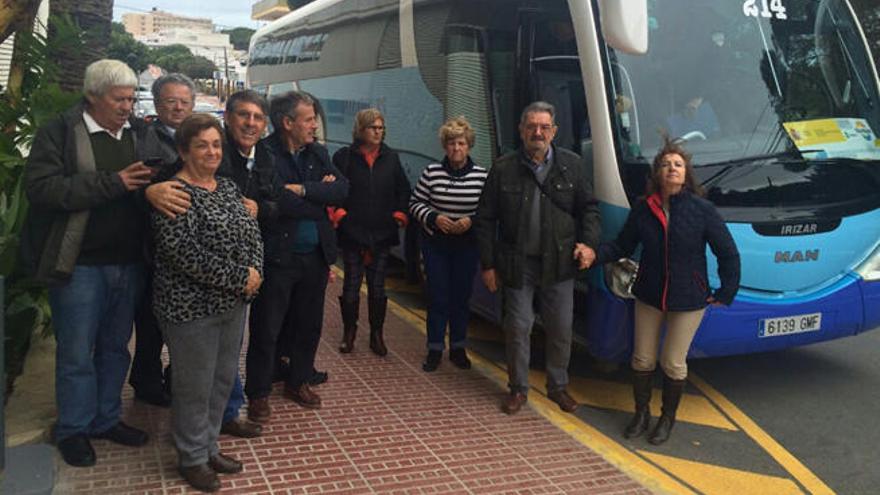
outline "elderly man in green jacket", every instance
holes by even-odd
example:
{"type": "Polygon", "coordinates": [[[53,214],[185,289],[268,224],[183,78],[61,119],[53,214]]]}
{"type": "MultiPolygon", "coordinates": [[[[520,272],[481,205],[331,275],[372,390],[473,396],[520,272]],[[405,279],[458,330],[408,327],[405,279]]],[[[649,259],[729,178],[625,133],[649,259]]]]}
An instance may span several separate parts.
{"type": "Polygon", "coordinates": [[[142,123],[130,119],[138,80],[132,70],[119,60],[100,60],[87,67],[84,79],[85,100],[39,129],[24,170],[24,182],[30,206],[22,242],[22,255],[36,280],[48,286],[57,346],[56,361],[56,397],[58,416],[53,435],[63,459],[72,466],[91,466],[97,461],[89,438],[103,438],[128,446],[143,446],[148,440],[147,434],[120,421],[121,409],[120,395],[130,361],[127,345],[131,335],[134,309],[141,290],[144,216],[135,203],[132,192],[148,183],[153,171],[138,159],[136,150],[143,131],[142,123]]]}
{"type": "Polygon", "coordinates": [[[490,170],[481,198],[476,218],[477,235],[480,248],[483,282],[492,293],[502,288],[503,314],[510,393],[502,403],[502,411],[515,415],[527,401],[530,348],[530,331],[535,319],[533,300],[537,293],[546,337],[547,396],[567,412],[574,412],[578,405],[567,392],[573,313],[574,278],[578,271],[588,268],[595,258],[595,248],[599,241],[599,212],[591,191],[591,181],[584,175],[580,156],[551,144],[557,129],[554,119],[556,109],[548,103],[539,101],[529,105],[522,112],[519,129],[523,145],[522,149],[499,158],[490,170]]]}

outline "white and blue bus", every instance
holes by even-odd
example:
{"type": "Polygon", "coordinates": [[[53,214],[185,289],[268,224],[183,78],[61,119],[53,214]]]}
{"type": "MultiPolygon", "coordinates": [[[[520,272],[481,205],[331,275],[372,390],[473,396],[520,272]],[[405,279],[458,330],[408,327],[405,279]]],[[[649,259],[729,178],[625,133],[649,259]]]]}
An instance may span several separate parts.
{"type": "MultiPolygon", "coordinates": [[[[387,116],[387,143],[399,151],[413,184],[426,164],[442,157],[435,130],[449,116],[465,115],[478,131],[472,157],[483,166],[517,146],[519,112],[530,100],[545,100],[557,106],[557,145],[577,151],[593,174],[595,195],[600,200],[604,239],[616,236],[633,201],[643,193],[650,161],[661,145],[664,133],[685,141],[707,194],[726,220],[742,254],[742,287],[732,307],[709,309],[692,347],[692,358],[782,349],[851,335],[880,326],[880,98],[877,72],[857,13],[846,0],[317,0],[260,29],[250,42],[249,86],[271,96],[295,88],[314,94],[322,103],[322,134],[331,151],[349,142],[353,115],[362,108],[377,107],[387,116]]],[[[631,350],[632,304],[627,286],[635,264],[621,262],[592,270],[588,279],[578,284],[576,335],[597,358],[623,360],[631,350]]],[[[476,291],[472,306],[484,315],[497,316],[497,304],[484,292],[476,291]]]]}

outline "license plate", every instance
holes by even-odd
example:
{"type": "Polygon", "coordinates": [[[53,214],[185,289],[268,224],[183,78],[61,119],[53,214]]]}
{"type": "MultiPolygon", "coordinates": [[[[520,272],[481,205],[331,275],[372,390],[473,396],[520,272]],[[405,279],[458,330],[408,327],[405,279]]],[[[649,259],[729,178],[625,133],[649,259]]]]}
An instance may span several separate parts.
{"type": "Polygon", "coordinates": [[[821,327],[822,313],[814,313],[810,314],[806,314],[760,320],[759,327],[759,337],[774,337],[806,332],[819,331],[821,327]]]}

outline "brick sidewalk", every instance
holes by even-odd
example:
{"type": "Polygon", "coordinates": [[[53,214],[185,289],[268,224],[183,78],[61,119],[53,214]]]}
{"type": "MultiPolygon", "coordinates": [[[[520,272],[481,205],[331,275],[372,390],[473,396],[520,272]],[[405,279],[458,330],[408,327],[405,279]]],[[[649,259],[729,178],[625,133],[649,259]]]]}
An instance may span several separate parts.
{"type": "MultiPolygon", "coordinates": [[[[650,492],[528,407],[512,418],[501,413],[498,404],[505,391],[476,370],[460,371],[445,359],[436,373],[426,374],[419,367],[425,353],[423,335],[389,309],[386,331],[390,353],[385,359],[374,356],[367,347],[366,307],[354,353],[343,356],[335,350],[342,331],[337,298],[339,283],[328,287],[324,332],[317,359],[318,368],[329,370],[331,380],[317,389],[323,400],[323,408],[317,411],[303,409],[283,398],[277,384],[271,398],[273,417],[261,438],[250,440],[221,436],[221,450],[245,462],[245,472],[234,476],[221,475],[224,493],[476,493],[561,494],[565,493],[642,494],[650,492]]],[[[176,472],[176,458],[169,432],[169,410],[132,402],[132,389],[126,385],[124,393],[124,420],[151,433],[151,442],[143,448],[124,448],[99,439],[94,442],[99,464],[89,469],[67,467],[60,459],[55,493],[193,493],[176,472]]]]}

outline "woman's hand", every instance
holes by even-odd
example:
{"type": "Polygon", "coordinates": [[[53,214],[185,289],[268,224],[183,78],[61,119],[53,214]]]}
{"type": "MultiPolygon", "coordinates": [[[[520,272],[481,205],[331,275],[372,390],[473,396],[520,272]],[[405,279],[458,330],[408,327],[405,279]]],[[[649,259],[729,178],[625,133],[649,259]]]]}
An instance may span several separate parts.
{"type": "Polygon", "coordinates": [[[246,296],[250,297],[255,296],[257,292],[262,283],[262,278],[258,271],[253,267],[248,267],[248,278],[243,292],[246,296]]]}
{"type": "Polygon", "coordinates": [[[724,305],[724,304],[717,300],[712,296],[710,295],[706,300],[709,304],[716,307],[720,307],[724,305]]]}
{"type": "Polygon", "coordinates": [[[447,234],[455,233],[456,223],[448,217],[444,215],[438,215],[435,221],[436,226],[439,228],[442,233],[447,234]]]}
{"type": "Polygon", "coordinates": [[[472,225],[472,221],[470,217],[465,216],[459,219],[455,223],[457,228],[454,233],[458,234],[462,234],[466,232],[470,229],[472,225]]]}

